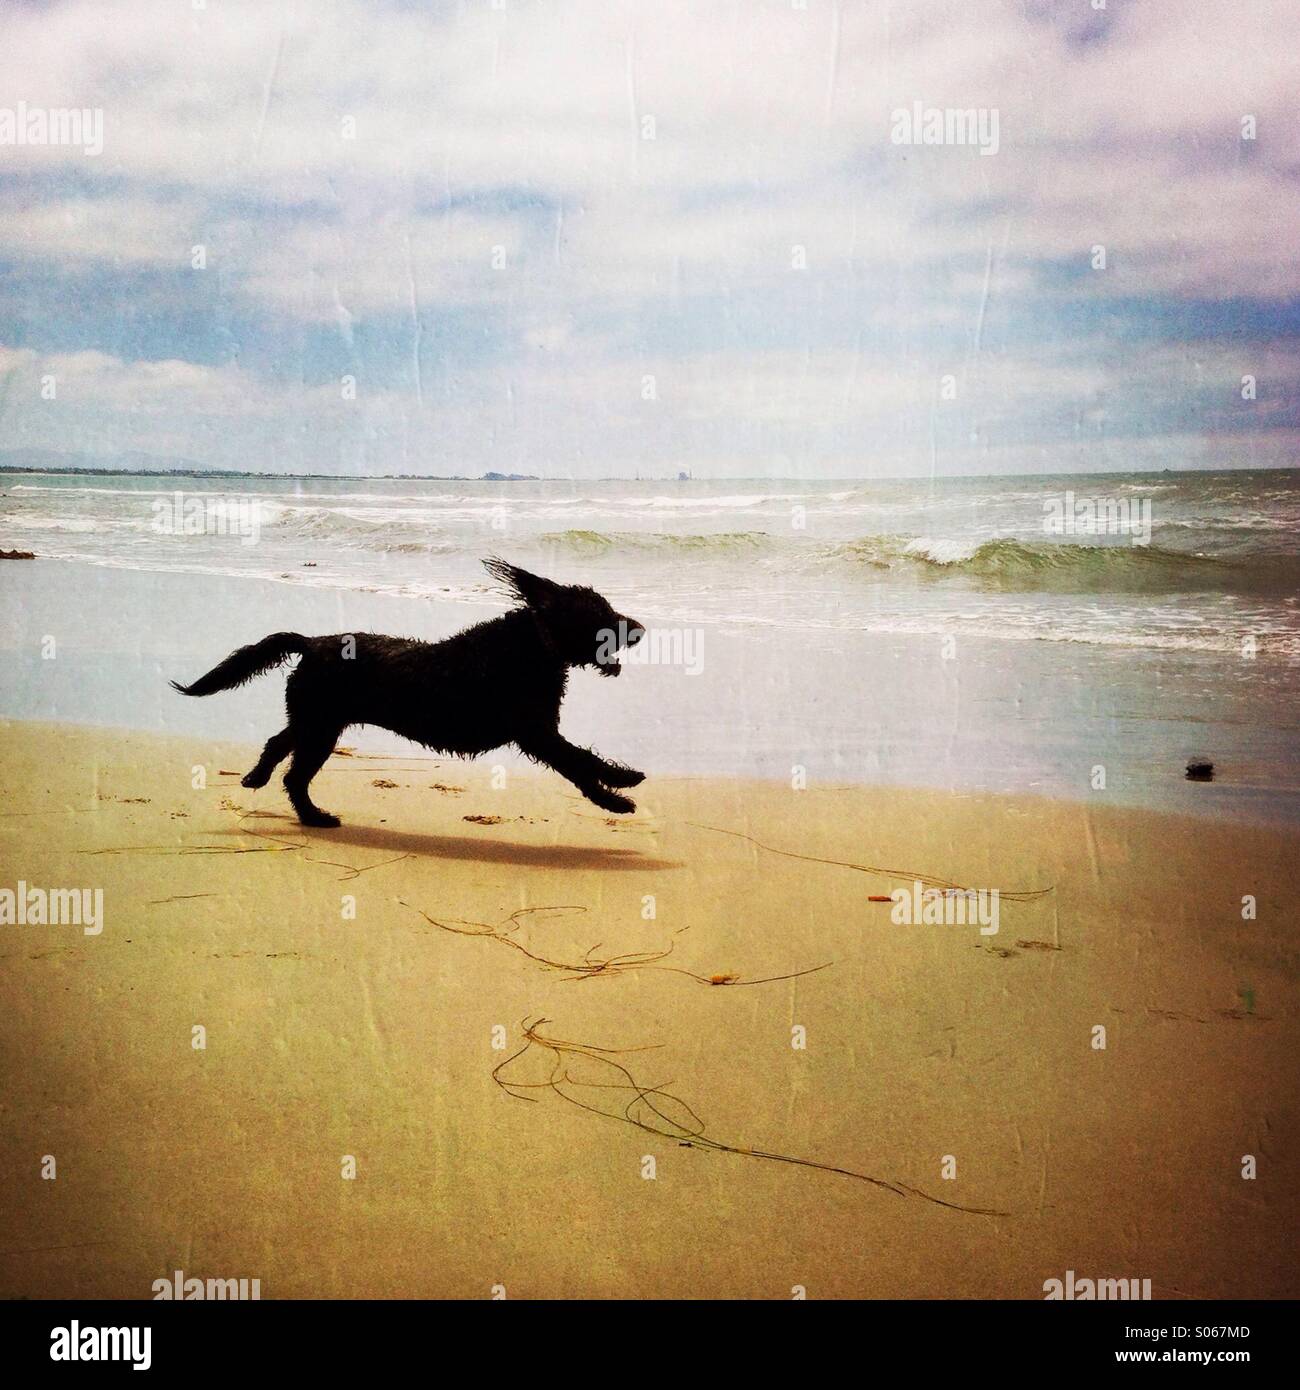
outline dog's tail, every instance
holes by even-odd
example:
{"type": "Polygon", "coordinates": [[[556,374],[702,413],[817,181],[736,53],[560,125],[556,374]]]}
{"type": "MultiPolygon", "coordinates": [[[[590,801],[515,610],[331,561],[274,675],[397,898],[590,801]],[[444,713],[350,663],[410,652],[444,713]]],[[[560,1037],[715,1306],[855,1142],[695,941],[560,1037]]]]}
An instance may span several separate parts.
{"type": "Polygon", "coordinates": [[[190,696],[205,696],[240,686],[283,663],[290,655],[305,653],[309,648],[309,639],[297,633],[281,632],[269,636],[256,643],[238,649],[211,670],[188,686],[172,681],[171,685],[177,692],[190,696]]]}

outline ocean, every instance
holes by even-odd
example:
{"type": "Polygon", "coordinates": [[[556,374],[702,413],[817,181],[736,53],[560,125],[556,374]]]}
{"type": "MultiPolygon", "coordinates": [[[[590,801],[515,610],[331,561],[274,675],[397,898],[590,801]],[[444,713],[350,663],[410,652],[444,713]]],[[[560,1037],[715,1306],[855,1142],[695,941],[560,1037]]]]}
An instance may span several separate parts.
{"type": "Polygon", "coordinates": [[[37,564],[4,563],[1,622],[9,673],[0,687],[0,713],[266,737],[243,692],[218,714],[219,701],[170,703],[155,687],[161,674],[193,675],[232,645],[284,627],[330,632],[364,626],[438,637],[503,604],[480,564],[490,553],[562,580],[592,584],[663,637],[640,670],[625,671],[641,698],[575,681],[574,710],[602,746],[611,718],[625,739],[610,755],[637,757],[668,772],[827,778],[1125,799],[1203,813],[1300,820],[1300,470],[875,481],[515,481],[11,474],[0,477],[0,548],[34,550],[37,564]],[[100,681],[34,657],[36,639],[61,626],[94,647],[100,681]],[[1192,786],[1182,774],[1188,756],[1211,757],[1220,769],[1213,784],[1192,786]]]}

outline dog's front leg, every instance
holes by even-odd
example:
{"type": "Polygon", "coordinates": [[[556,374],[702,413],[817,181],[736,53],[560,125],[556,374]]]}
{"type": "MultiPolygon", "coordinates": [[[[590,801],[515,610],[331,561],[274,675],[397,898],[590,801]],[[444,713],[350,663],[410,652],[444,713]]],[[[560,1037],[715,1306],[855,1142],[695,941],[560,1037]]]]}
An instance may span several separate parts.
{"type": "MultiPolygon", "coordinates": [[[[551,768],[576,786],[586,798],[603,809],[618,814],[630,813],[636,809],[633,800],[608,789],[603,783],[613,775],[624,776],[632,772],[609,763],[589,750],[578,747],[556,732],[536,734],[519,740],[518,745],[525,755],[551,768]]],[[[635,774],[636,782],[622,782],[621,785],[634,785],[642,779],[643,774],[635,774]]]]}
{"type": "Polygon", "coordinates": [[[632,788],[643,782],[646,774],[626,765],[593,754],[601,768],[599,781],[607,787],[624,788],[632,788]]]}

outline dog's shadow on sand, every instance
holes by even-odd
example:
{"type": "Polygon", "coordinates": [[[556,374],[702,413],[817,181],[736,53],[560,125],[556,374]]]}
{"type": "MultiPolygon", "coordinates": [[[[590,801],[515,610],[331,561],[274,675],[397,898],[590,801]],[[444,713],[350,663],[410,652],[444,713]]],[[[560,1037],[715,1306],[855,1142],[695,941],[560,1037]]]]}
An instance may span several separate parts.
{"type": "Polygon", "coordinates": [[[393,854],[538,868],[609,870],[663,870],[683,867],[680,862],[651,856],[632,848],[554,844],[540,845],[477,835],[453,835],[395,830],[382,826],[347,824],[327,830],[301,827],[291,816],[258,815],[257,820],[283,822],[295,835],[307,839],[314,852],[344,845],[393,854]]]}

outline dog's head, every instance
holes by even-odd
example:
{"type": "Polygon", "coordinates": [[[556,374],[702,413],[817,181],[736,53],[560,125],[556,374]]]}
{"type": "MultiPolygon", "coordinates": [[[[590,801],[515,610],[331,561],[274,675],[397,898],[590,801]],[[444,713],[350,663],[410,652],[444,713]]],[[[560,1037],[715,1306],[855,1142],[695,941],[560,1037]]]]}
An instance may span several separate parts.
{"type": "Polygon", "coordinates": [[[603,676],[618,676],[622,670],[615,654],[624,647],[636,645],[646,633],[640,622],[617,612],[599,593],[589,587],[558,584],[494,557],[483,562],[489,573],[507,587],[513,596],[529,608],[543,624],[557,652],[567,665],[595,667],[603,676]]]}

